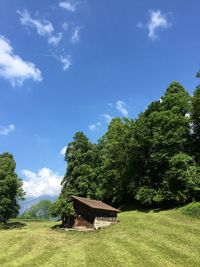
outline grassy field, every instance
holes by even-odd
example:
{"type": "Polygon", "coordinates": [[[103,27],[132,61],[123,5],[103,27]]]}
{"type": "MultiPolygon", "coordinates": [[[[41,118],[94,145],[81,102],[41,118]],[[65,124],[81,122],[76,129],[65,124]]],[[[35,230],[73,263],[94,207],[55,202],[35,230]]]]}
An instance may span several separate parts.
{"type": "Polygon", "coordinates": [[[0,267],[25,266],[50,266],[54,267],[71,266],[89,266],[87,267],[110,266],[122,267],[129,266],[159,266],[163,267],[170,266],[193,266],[195,267],[200,266],[200,220],[191,219],[174,211],[167,211],[156,213],[145,213],[134,211],[119,214],[120,223],[95,232],[68,232],[61,230],[55,230],[51,229],[55,222],[44,221],[38,222],[27,222],[19,228],[7,229],[0,229],[0,267]]]}

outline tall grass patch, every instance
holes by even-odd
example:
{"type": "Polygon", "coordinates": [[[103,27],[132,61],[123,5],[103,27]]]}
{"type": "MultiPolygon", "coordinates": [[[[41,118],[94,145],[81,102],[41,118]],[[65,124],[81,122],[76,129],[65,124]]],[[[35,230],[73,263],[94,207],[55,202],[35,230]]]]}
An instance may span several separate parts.
{"type": "Polygon", "coordinates": [[[185,207],[180,208],[180,212],[183,214],[191,217],[200,219],[200,202],[193,202],[189,204],[184,206],[185,207]]]}

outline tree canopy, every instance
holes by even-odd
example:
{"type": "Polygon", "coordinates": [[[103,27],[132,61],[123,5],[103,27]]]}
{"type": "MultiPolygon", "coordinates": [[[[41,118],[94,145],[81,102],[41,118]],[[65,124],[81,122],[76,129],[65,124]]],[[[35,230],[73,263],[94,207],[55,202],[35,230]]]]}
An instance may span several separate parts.
{"type": "Polygon", "coordinates": [[[62,195],[53,203],[52,210],[52,215],[56,217],[60,217],[62,221],[62,225],[63,227],[68,226],[70,226],[70,221],[73,217],[75,213],[72,202],[68,199],[62,195]]]}
{"type": "MultiPolygon", "coordinates": [[[[192,142],[191,147],[193,156],[194,156],[197,163],[200,164],[200,85],[198,85],[195,90],[192,98],[191,117],[191,126],[192,126],[191,130],[192,132],[192,136],[191,140],[192,142]]],[[[198,78],[200,78],[200,71],[197,75],[198,78]]]]}
{"type": "Polygon", "coordinates": [[[9,153],[4,153],[0,155],[0,222],[6,222],[12,217],[14,217],[18,214],[19,208],[18,200],[23,199],[24,193],[22,187],[22,181],[15,172],[16,164],[14,160],[12,155],[9,153]]]}
{"type": "Polygon", "coordinates": [[[200,171],[199,167],[200,159],[200,90],[199,86],[192,97],[178,82],[172,82],[167,89],[163,96],[157,101],[151,103],[136,119],[118,118],[113,119],[109,125],[106,133],[100,138],[96,144],[92,144],[86,136],[81,132],[76,133],[72,142],[68,145],[65,156],[67,163],[67,169],[62,184],[62,197],[67,198],[73,194],[85,197],[100,199],[106,202],[118,205],[126,201],[138,201],[142,204],[147,206],[156,205],[162,206],[169,205],[180,205],[194,200],[198,200],[200,195],[200,171]]]}

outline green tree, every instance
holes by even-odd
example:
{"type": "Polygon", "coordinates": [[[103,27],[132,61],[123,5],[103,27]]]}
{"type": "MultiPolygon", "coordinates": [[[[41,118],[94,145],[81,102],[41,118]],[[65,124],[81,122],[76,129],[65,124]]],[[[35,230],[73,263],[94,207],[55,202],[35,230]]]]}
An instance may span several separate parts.
{"type": "MultiPolygon", "coordinates": [[[[191,99],[188,93],[181,85],[176,82],[172,82],[160,101],[152,103],[148,108],[139,118],[137,125],[140,135],[138,141],[141,152],[141,147],[144,152],[141,157],[140,167],[143,163],[144,168],[141,172],[140,184],[138,189],[137,198],[143,202],[144,192],[152,192],[148,195],[153,198],[147,202],[151,203],[156,203],[160,204],[164,202],[169,202],[164,191],[166,188],[163,184],[164,178],[171,167],[171,160],[178,152],[187,153],[188,149],[189,136],[190,132],[190,119],[188,115],[190,111],[190,103],[191,99]]],[[[170,184],[171,180],[168,180],[168,187],[171,188],[170,184]]]]}
{"type": "Polygon", "coordinates": [[[177,153],[170,159],[169,163],[169,167],[165,174],[162,186],[164,190],[162,190],[164,199],[173,204],[182,204],[190,202],[197,199],[200,194],[200,183],[199,174],[200,176],[199,169],[196,165],[192,158],[188,155],[184,153],[177,153]]]}
{"type": "Polygon", "coordinates": [[[23,213],[21,217],[29,219],[33,218],[38,219],[48,219],[52,217],[51,212],[52,214],[52,205],[53,205],[51,201],[49,200],[43,200],[38,203],[34,205],[28,210],[23,213]]]}
{"type": "MultiPolygon", "coordinates": [[[[152,169],[150,157],[152,144],[153,135],[153,131],[156,125],[151,121],[151,117],[159,112],[161,104],[159,100],[154,102],[152,102],[144,112],[140,114],[135,124],[135,129],[133,133],[135,142],[133,147],[132,154],[133,154],[132,163],[133,176],[132,180],[133,195],[136,199],[140,200],[140,195],[143,199],[142,195],[144,196],[149,189],[152,193],[151,186],[153,185],[153,181],[151,173],[152,169]]],[[[149,202],[149,206],[152,201],[150,200],[145,203],[146,206],[149,202]]],[[[152,194],[148,195],[151,196],[152,194]]]]}
{"type": "Polygon", "coordinates": [[[94,158],[95,156],[93,152],[95,146],[89,140],[82,132],[77,132],[74,137],[72,142],[68,146],[66,150],[65,159],[67,162],[67,168],[66,173],[62,181],[62,193],[67,197],[73,195],[77,195],[89,197],[95,197],[96,187],[97,187],[95,178],[96,178],[94,170],[94,162],[95,162],[94,158]]]}
{"type": "Polygon", "coordinates": [[[24,194],[22,187],[23,184],[22,181],[15,172],[16,164],[14,160],[12,155],[8,153],[4,153],[0,155],[0,222],[6,223],[11,217],[13,217],[17,216],[19,210],[19,206],[18,201],[23,198],[24,194]]]}
{"type": "Polygon", "coordinates": [[[97,144],[92,144],[84,134],[80,132],[76,133],[73,140],[67,147],[65,158],[67,162],[67,170],[62,182],[62,196],[68,197],[73,194],[99,199],[116,204],[120,204],[126,200],[135,199],[139,200],[143,205],[151,205],[182,204],[199,197],[199,169],[196,163],[200,163],[200,96],[200,91],[199,87],[192,98],[184,88],[177,82],[172,82],[164,94],[159,101],[152,102],[144,112],[139,115],[138,119],[134,120],[116,118],[112,120],[105,135],[99,139],[97,144]]]}
{"type": "Polygon", "coordinates": [[[62,220],[62,225],[63,227],[70,226],[71,219],[73,219],[75,213],[72,202],[68,200],[68,199],[61,195],[53,204],[52,209],[52,215],[58,217],[60,217],[62,220]]]}
{"type": "MultiPolygon", "coordinates": [[[[200,85],[198,86],[197,86],[192,98],[192,104],[191,121],[192,119],[191,126],[192,144],[191,148],[192,152],[191,152],[194,156],[197,163],[200,164],[200,85]]],[[[197,77],[200,78],[200,71],[198,74],[197,72],[197,77]]]]}
{"type": "Polygon", "coordinates": [[[131,145],[133,136],[131,131],[134,127],[134,121],[126,119],[114,118],[111,122],[105,135],[103,140],[103,144],[100,151],[101,157],[101,170],[99,174],[99,183],[101,186],[103,193],[103,199],[110,202],[115,203],[120,203],[126,199],[129,195],[129,187],[131,179],[131,162],[132,150],[131,145]]]}

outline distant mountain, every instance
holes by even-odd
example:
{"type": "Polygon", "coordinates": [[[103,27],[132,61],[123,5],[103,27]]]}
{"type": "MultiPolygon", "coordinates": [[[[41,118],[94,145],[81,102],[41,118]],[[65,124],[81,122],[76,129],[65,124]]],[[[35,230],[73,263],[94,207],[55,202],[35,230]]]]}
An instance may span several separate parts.
{"type": "Polygon", "coordinates": [[[42,200],[47,200],[54,201],[56,200],[58,196],[44,195],[42,195],[38,197],[29,197],[25,198],[25,200],[24,201],[20,201],[20,209],[19,213],[20,215],[22,214],[29,209],[34,205],[38,203],[42,200]]]}

